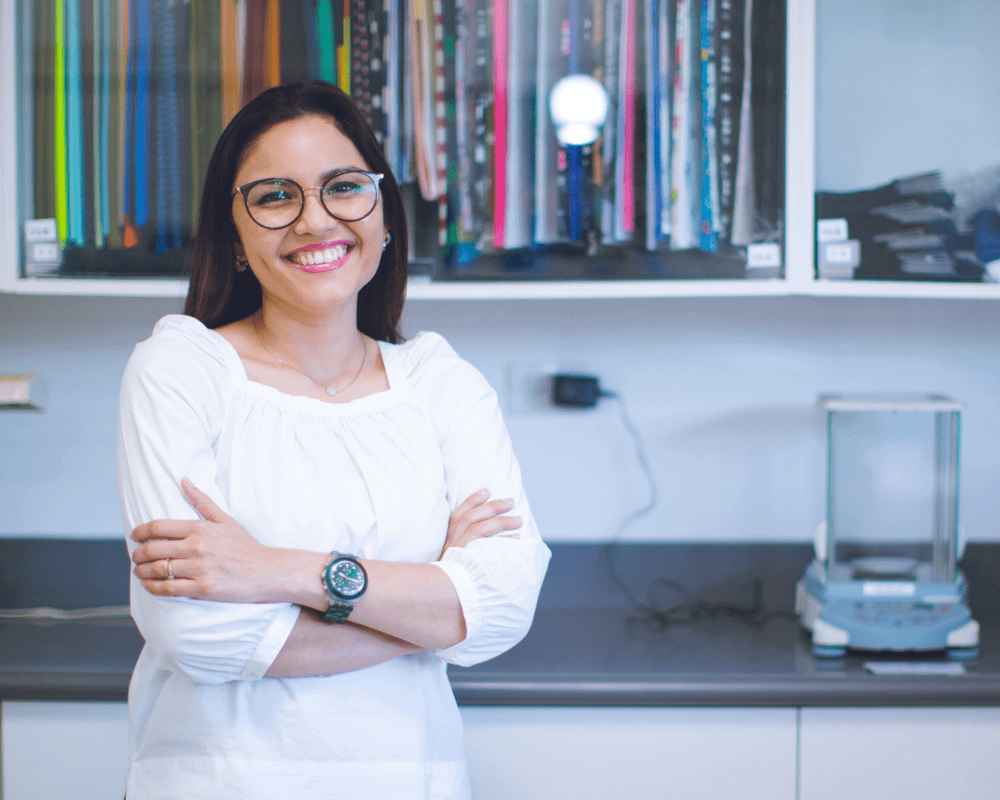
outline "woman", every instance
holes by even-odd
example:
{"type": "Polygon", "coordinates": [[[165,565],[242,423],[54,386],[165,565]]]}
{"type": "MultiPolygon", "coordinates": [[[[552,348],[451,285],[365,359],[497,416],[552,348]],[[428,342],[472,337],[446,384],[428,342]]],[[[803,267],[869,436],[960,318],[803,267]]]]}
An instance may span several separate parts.
{"type": "Polygon", "coordinates": [[[460,714],[446,674],[447,664],[474,665],[503,653],[527,635],[551,552],[538,534],[494,389],[438,332],[422,331],[403,343],[397,329],[405,292],[407,230],[399,190],[372,132],[349,98],[331,84],[312,82],[268,89],[239,112],[221,135],[206,172],[186,313],[165,315],[131,354],[121,384],[118,482],[132,560],[131,609],[145,642],[130,684],[129,800],[360,796],[367,798],[469,798],[460,714]]]}

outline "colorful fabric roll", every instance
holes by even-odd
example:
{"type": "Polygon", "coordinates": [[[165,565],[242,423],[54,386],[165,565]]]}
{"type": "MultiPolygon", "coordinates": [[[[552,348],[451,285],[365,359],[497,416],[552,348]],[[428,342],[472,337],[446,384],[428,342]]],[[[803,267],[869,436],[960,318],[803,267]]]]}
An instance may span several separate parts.
{"type": "Polygon", "coordinates": [[[55,213],[58,237],[61,244],[66,242],[69,230],[68,211],[68,183],[66,137],[66,105],[67,101],[66,80],[65,23],[65,0],[55,0],[54,15],[53,67],[55,108],[52,132],[54,159],[54,185],[55,213]]]}
{"type": "MultiPolygon", "coordinates": [[[[79,0],[33,0],[17,6],[19,60],[18,91],[23,94],[18,134],[28,141],[20,195],[30,217],[55,218],[58,239],[75,258],[90,259],[77,248],[135,249],[106,263],[130,265],[129,272],[159,269],[170,260],[146,257],[186,247],[196,227],[205,174],[218,136],[244,103],[276,84],[318,78],[349,92],[386,152],[398,181],[416,184],[408,194],[415,249],[438,243],[462,265],[490,251],[560,248],[569,243],[649,249],[729,251],[752,240],[778,241],[783,229],[784,4],[755,4],[750,0],[560,0],[530,5],[504,0],[79,0]],[[548,96],[558,79],[571,73],[591,75],[608,90],[609,112],[597,142],[580,147],[560,145],[552,122],[548,96]]],[[[505,265],[526,265],[522,252],[505,265]]]]}

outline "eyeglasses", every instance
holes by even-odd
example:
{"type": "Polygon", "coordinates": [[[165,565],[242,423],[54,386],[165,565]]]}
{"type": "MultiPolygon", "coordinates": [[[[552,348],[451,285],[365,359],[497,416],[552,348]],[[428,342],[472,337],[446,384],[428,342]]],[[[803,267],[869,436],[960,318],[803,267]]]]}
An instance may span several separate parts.
{"type": "Polygon", "coordinates": [[[320,187],[310,187],[306,189],[290,178],[264,178],[249,182],[238,187],[232,192],[232,198],[241,193],[248,214],[255,223],[264,228],[274,230],[288,227],[298,220],[304,209],[306,191],[318,189],[320,202],[329,215],[339,220],[349,222],[361,220],[370,214],[377,204],[380,192],[379,183],[385,174],[348,168],[333,171],[320,187]]]}

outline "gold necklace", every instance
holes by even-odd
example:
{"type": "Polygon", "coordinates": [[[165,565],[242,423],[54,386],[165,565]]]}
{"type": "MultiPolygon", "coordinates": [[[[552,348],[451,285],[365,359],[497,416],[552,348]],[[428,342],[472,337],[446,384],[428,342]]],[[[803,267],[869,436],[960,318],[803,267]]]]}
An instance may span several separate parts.
{"type": "Polygon", "coordinates": [[[261,346],[279,362],[284,365],[298,372],[306,377],[313,383],[323,389],[326,394],[330,396],[334,396],[348,388],[355,382],[360,375],[367,361],[367,355],[368,347],[364,345],[363,359],[361,365],[351,381],[344,386],[339,388],[334,388],[332,385],[326,386],[316,381],[304,372],[279,356],[265,344],[260,334],[258,321],[259,315],[259,311],[253,315],[253,324],[256,338],[260,342],[261,346]]]}

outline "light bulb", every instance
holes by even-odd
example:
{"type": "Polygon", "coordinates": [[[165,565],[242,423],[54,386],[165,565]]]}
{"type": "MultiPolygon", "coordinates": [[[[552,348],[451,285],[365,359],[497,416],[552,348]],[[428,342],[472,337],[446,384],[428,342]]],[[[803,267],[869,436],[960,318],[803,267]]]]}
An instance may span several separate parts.
{"type": "Polygon", "coordinates": [[[549,107],[559,142],[568,145],[583,145],[591,143],[597,138],[600,126],[604,123],[608,108],[607,94],[602,84],[591,76],[584,74],[571,74],[558,80],[550,92],[549,107]]]}

